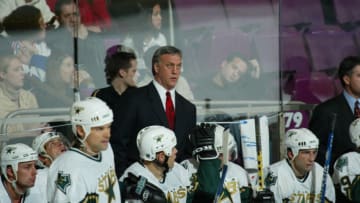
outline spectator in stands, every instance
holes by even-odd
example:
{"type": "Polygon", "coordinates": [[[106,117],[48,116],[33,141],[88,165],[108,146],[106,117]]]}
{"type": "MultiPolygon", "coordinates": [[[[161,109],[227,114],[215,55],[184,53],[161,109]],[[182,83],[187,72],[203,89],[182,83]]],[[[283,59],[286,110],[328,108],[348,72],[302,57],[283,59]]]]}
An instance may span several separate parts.
{"type": "MultiPolygon", "coordinates": [[[[25,76],[22,65],[20,61],[17,57],[13,55],[9,52],[4,51],[5,53],[0,54],[0,118],[4,118],[8,114],[13,111],[20,109],[38,108],[38,104],[36,99],[34,95],[29,91],[23,89],[24,81],[24,76],[25,76]]],[[[10,133],[21,132],[27,129],[35,128],[35,124],[9,124],[6,132],[10,133]]],[[[40,126],[36,126],[36,128],[40,126]]]]}
{"type": "Polygon", "coordinates": [[[46,132],[34,138],[32,145],[33,150],[37,152],[38,156],[38,161],[37,165],[42,168],[46,167],[50,167],[51,163],[60,155],[68,149],[69,145],[68,143],[62,134],[57,132],[46,132]]]}
{"type": "MultiPolygon", "coordinates": [[[[105,29],[109,29],[111,26],[111,19],[108,11],[107,8],[108,1],[104,0],[80,0],[78,1],[79,7],[79,9],[81,20],[88,29],[94,32],[100,32],[105,29]]],[[[50,8],[55,12],[56,12],[56,8],[57,0],[47,0],[47,2],[50,8]]]]}
{"type": "MultiPolygon", "coordinates": [[[[55,15],[50,10],[45,0],[10,0],[12,1],[6,0],[0,0],[0,22],[2,22],[7,15],[8,15],[17,8],[25,5],[37,7],[41,12],[44,18],[44,21],[48,23],[52,21],[55,15]]],[[[54,25],[57,26],[59,22],[54,22],[54,25]]]]}
{"type": "Polygon", "coordinates": [[[38,157],[36,152],[28,146],[22,143],[13,144],[4,146],[1,152],[1,173],[0,196],[1,202],[28,202],[47,203],[45,194],[40,191],[36,182],[38,181],[37,172],[35,165],[36,161],[38,157]]]}
{"type": "Polygon", "coordinates": [[[103,47],[102,41],[99,37],[99,33],[89,29],[83,24],[81,20],[75,4],[73,0],[57,0],[55,7],[55,12],[56,16],[60,23],[60,29],[54,30],[50,35],[49,40],[51,45],[64,50],[68,50],[73,47],[74,43],[74,37],[77,36],[77,41],[78,45],[76,50],[78,54],[78,64],[84,64],[87,70],[93,78],[96,86],[101,87],[105,85],[104,77],[100,77],[103,73],[101,68],[98,68],[103,66],[103,56],[105,51],[101,48],[103,47]]]}
{"type": "MultiPolygon", "coordinates": [[[[360,82],[359,78],[360,70],[360,57],[356,56],[350,56],[343,59],[339,65],[338,76],[344,89],[342,93],[316,106],[313,112],[309,123],[309,127],[319,139],[320,143],[319,148],[319,154],[317,157],[317,161],[321,164],[325,164],[325,155],[327,150],[328,136],[331,131],[334,133],[334,143],[332,151],[332,157],[330,166],[333,166],[334,161],[338,159],[340,155],[356,148],[355,144],[351,142],[349,134],[349,127],[353,120],[354,120],[360,116],[356,114],[356,109],[360,108],[359,104],[360,97],[360,82]],[[334,131],[331,130],[332,122],[333,114],[337,115],[334,131]]],[[[333,167],[330,167],[330,174],[333,170],[333,167]]]]}
{"type": "MultiPolygon", "coordinates": [[[[98,89],[93,92],[92,96],[95,96],[105,101],[108,106],[113,110],[114,105],[122,100],[122,94],[130,88],[136,87],[136,82],[138,75],[137,70],[137,66],[136,55],[132,49],[122,45],[114,45],[108,49],[105,59],[105,74],[107,82],[109,86],[105,88],[98,89]]],[[[116,114],[115,117],[116,120],[116,114]]]]}
{"type": "Polygon", "coordinates": [[[41,81],[45,81],[45,66],[47,58],[50,56],[51,52],[47,45],[44,41],[46,34],[45,30],[46,26],[42,15],[40,10],[33,6],[26,5],[17,8],[13,11],[4,19],[3,26],[9,37],[14,54],[19,58],[23,65],[24,70],[27,75],[35,77],[41,81]]]}
{"type": "MultiPolygon", "coordinates": [[[[156,49],[157,49],[161,46],[151,46],[144,54],[145,68],[140,69],[139,72],[140,79],[138,81],[137,86],[140,87],[147,85],[151,81],[153,77],[151,71],[151,67],[152,57],[156,49]]],[[[180,75],[180,76],[176,85],[175,89],[183,96],[187,99],[189,100],[193,100],[194,96],[192,91],[188,82],[184,76],[180,75]]]]}
{"type": "Polygon", "coordinates": [[[83,21],[80,16],[79,12],[76,8],[76,3],[72,0],[58,0],[55,5],[55,13],[58,20],[59,21],[62,28],[66,28],[68,31],[72,33],[72,36],[78,36],[78,38],[82,39],[86,39],[88,34],[93,32],[98,34],[102,30],[98,27],[90,29],[83,23],[83,21]]]}
{"type": "Polygon", "coordinates": [[[127,36],[124,41],[124,44],[135,49],[136,53],[139,58],[139,68],[142,69],[146,68],[143,60],[143,56],[146,51],[151,47],[156,46],[163,46],[167,45],[167,40],[165,36],[161,31],[162,25],[162,19],[161,12],[160,1],[156,0],[143,0],[139,2],[139,22],[143,23],[136,29],[127,36]]]}
{"type": "MultiPolygon", "coordinates": [[[[39,102],[40,107],[44,108],[55,107],[70,107],[74,100],[73,89],[75,86],[75,70],[73,57],[66,53],[54,51],[47,62],[46,79],[45,83],[37,83],[34,88],[34,92],[39,102]]],[[[79,77],[77,82],[80,84],[80,93],[88,92],[88,94],[83,94],[80,96],[85,97],[89,96],[94,87],[91,76],[84,70],[80,70],[78,73],[79,77]],[[90,91],[87,90],[87,88],[91,88],[90,91]]]]}
{"type": "Polygon", "coordinates": [[[261,87],[260,73],[261,73],[260,67],[256,59],[248,60],[244,58],[240,53],[235,53],[230,53],[226,59],[222,60],[221,64],[219,64],[219,69],[214,74],[210,75],[206,75],[200,76],[195,92],[195,98],[202,99],[228,100],[231,99],[244,99],[249,100],[262,98],[260,93],[259,95],[259,91],[261,87]]]}

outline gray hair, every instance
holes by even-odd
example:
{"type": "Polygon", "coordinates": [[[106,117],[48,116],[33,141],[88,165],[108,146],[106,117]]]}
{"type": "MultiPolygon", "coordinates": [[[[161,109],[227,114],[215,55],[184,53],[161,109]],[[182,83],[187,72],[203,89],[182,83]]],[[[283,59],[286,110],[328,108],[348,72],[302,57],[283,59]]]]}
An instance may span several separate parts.
{"type": "Polygon", "coordinates": [[[160,59],[161,56],[166,54],[175,55],[180,55],[178,56],[182,57],[182,53],[181,50],[173,46],[161,46],[155,51],[153,56],[152,59],[152,74],[155,75],[154,65],[157,63],[159,63],[160,59]]]}

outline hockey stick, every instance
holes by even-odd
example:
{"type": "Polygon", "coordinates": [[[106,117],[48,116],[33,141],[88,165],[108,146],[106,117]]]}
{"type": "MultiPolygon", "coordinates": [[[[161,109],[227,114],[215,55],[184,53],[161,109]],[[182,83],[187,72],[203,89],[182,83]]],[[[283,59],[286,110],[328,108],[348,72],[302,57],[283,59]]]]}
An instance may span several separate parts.
{"type": "Polygon", "coordinates": [[[228,168],[228,162],[229,154],[228,147],[229,133],[229,129],[227,130],[225,130],[223,134],[222,152],[223,156],[223,161],[222,172],[219,184],[218,183],[216,194],[214,199],[214,203],[218,203],[220,197],[223,191],[223,187],[228,168]]]}
{"type": "Polygon", "coordinates": [[[336,121],[336,114],[333,114],[332,116],[331,129],[328,139],[325,161],[323,172],[323,176],[321,188],[321,196],[320,202],[323,203],[325,202],[325,195],[326,191],[327,177],[330,165],[331,159],[331,155],[333,142],[335,125],[336,121]]]}

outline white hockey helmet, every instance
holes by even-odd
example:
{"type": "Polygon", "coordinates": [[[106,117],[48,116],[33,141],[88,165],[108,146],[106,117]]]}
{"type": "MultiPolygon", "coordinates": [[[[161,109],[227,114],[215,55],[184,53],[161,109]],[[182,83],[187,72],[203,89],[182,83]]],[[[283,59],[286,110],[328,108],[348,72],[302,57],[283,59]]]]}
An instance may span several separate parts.
{"type": "Polygon", "coordinates": [[[17,180],[17,176],[18,164],[23,162],[36,161],[38,160],[38,156],[36,152],[30,147],[25,144],[21,143],[16,143],[18,144],[13,144],[7,145],[2,149],[1,154],[1,171],[7,181],[12,182],[16,182],[17,180]],[[7,176],[6,170],[7,166],[11,166],[12,169],[15,175],[15,179],[14,181],[10,181],[7,176]]]}
{"type": "Polygon", "coordinates": [[[108,107],[106,103],[99,99],[95,97],[89,97],[84,100],[75,102],[72,106],[71,111],[71,117],[72,129],[76,136],[77,135],[76,127],[78,125],[82,126],[85,132],[85,136],[82,140],[77,136],[76,137],[82,142],[85,141],[90,132],[91,127],[96,127],[105,125],[111,123],[113,120],[113,114],[112,110],[108,107]]]}
{"type": "Polygon", "coordinates": [[[50,141],[51,140],[58,138],[61,138],[62,135],[60,133],[56,132],[46,132],[34,138],[33,143],[32,141],[32,146],[33,150],[34,150],[40,155],[46,155],[47,153],[44,147],[46,143],[50,141]]]}
{"type": "Polygon", "coordinates": [[[319,141],[317,137],[309,130],[305,128],[300,128],[298,129],[291,129],[286,132],[285,139],[285,144],[287,148],[290,148],[293,154],[293,159],[298,155],[299,151],[299,150],[308,149],[318,149],[319,145],[319,141]]]}
{"type": "Polygon", "coordinates": [[[349,128],[349,132],[351,141],[355,144],[357,148],[360,147],[360,118],[359,118],[355,120],[351,123],[351,124],[349,128]]]}
{"type": "MultiPolygon", "coordinates": [[[[50,141],[56,139],[61,139],[61,140],[67,149],[68,145],[68,144],[62,134],[58,132],[46,132],[34,138],[32,145],[33,150],[35,150],[38,154],[51,160],[52,161],[53,161],[53,157],[50,156],[45,149],[45,145],[50,141]]],[[[45,166],[39,159],[37,164],[42,167],[46,167],[45,166]]]]}
{"type": "Polygon", "coordinates": [[[137,147],[139,151],[140,159],[148,161],[152,161],[156,159],[156,153],[160,152],[164,152],[166,156],[170,156],[172,152],[173,147],[175,147],[177,143],[176,138],[176,137],[173,131],[165,127],[156,125],[152,125],[154,126],[149,126],[144,128],[140,130],[137,136],[137,147]]]}
{"type": "Polygon", "coordinates": [[[215,146],[216,150],[219,154],[222,153],[223,153],[223,136],[226,132],[227,133],[229,134],[228,143],[228,148],[230,156],[232,159],[237,159],[238,150],[237,149],[237,144],[232,134],[228,128],[226,131],[224,127],[220,125],[216,125],[215,132],[215,146]]]}

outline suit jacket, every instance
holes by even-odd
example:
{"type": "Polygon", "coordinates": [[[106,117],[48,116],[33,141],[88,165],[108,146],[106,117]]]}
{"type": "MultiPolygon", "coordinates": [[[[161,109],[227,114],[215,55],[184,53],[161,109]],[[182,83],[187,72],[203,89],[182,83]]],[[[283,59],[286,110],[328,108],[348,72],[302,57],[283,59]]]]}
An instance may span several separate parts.
{"type": "MultiPolygon", "coordinates": [[[[117,167],[117,172],[119,177],[129,165],[139,159],[139,154],[137,148],[136,141],[137,133],[144,127],[152,125],[159,125],[169,127],[165,112],[159,95],[152,81],[146,86],[138,88],[124,94],[124,103],[116,104],[114,110],[115,118],[112,129],[112,136],[110,141],[115,149],[115,159],[117,167]]],[[[188,136],[190,132],[196,125],[196,110],[195,106],[179,94],[176,91],[175,96],[175,127],[174,131],[177,138],[177,161],[181,161],[191,156],[191,148],[188,136]]]]}
{"type": "Polygon", "coordinates": [[[355,120],[355,117],[345,98],[343,94],[341,94],[325,102],[320,104],[314,109],[309,125],[310,130],[319,138],[319,151],[317,157],[317,162],[324,166],[325,160],[325,156],[327,148],[328,138],[331,130],[332,114],[336,113],[337,117],[334,132],[333,146],[332,151],[332,156],[330,168],[331,175],[333,170],[333,165],[336,159],[341,155],[357,147],[351,142],[349,135],[349,127],[352,121],[355,120]]]}

